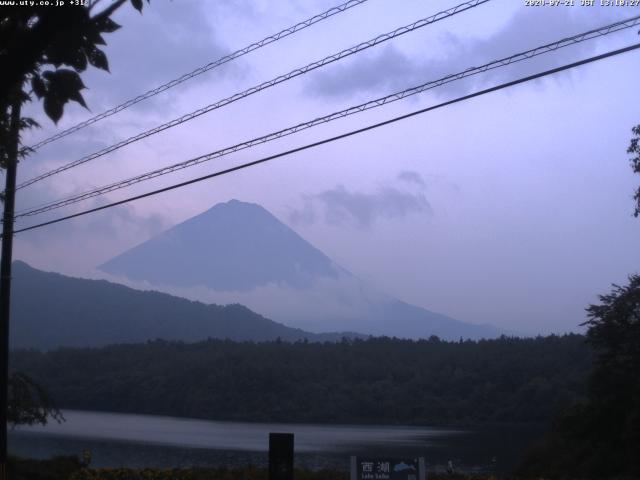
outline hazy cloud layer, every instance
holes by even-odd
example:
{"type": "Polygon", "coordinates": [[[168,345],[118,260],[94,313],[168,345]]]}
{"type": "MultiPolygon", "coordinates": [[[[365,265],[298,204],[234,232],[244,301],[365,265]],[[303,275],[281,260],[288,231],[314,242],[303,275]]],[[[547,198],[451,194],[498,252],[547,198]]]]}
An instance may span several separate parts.
{"type": "MultiPolygon", "coordinates": [[[[321,71],[307,80],[307,91],[314,95],[335,98],[347,98],[359,93],[390,93],[411,87],[540,46],[595,28],[609,24],[633,14],[634,11],[593,7],[586,15],[584,9],[554,9],[550,8],[536,9],[520,9],[503,28],[488,38],[467,40],[453,33],[442,34],[439,42],[445,48],[438,48],[438,56],[430,57],[406,54],[393,44],[359,55],[353,61],[342,63],[331,69],[321,71]]],[[[454,82],[436,90],[441,92],[445,90],[459,94],[469,91],[481,79],[495,81],[502,80],[534,71],[555,67],[581,57],[595,49],[597,41],[591,41],[528,60],[505,69],[499,69],[487,72],[477,77],[472,81],[454,82]]]]}
{"type": "Polygon", "coordinates": [[[399,180],[416,184],[420,187],[418,192],[412,192],[390,185],[385,185],[370,193],[350,191],[341,184],[317,194],[305,196],[303,206],[299,209],[293,210],[290,214],[289,219],[293,225],[308,225],[316,222],[319,218],[329,225],[337,226],[350,225],[360,229],[368,229],[379,219],[388,219],[403,218],[411,214],[432,214],[431,206],[424,194],[425,183],[419,173],[412,171],[403,171],[398,176],[399,180]]]}
{"type": "MultiPolygon", "coordinates": [[[[37,268],[84,276],[88,265],[97,265],[131,247],[159,233],[166,228],[166,219],[154,214],[140,214],[132,205],[123,205],[118,207],[106,210],[75,220],[54,224],[48,227],[17,234],[14,252],[14,259],[21,259],[37,268]]],[[[104,202],[93,201],[87,207],[97,206],[104,202]]]]}
{"type": "Polygon", "coordinates": [[[425,181],[422,177],[418,172],[406,170],[399,173],[398,179],[410,183],[415,183],[421,187],[425,187],[426,185],[425,181]]]}
{"type": "MultiPolygon", "coordinates": [[[[176,8],[173,2],[159,2],[151,8],[145,8],[141,16],[131,8],[121,9],[118,20],[123,24],[123,28],[108,39],[108,53],[112,66],[111,79],[100,73],[96,81],[109,89],[111,94],[116,93],[126,98],[156,86],[215,59],[226,53],[226,49],[220,45],[215,31],[209,23],[205,14],[206,5],[196,2],[189,2],[188,8],[176,8]],[[131,85],[131,77],[135,77],[135,83],[131,85]]],[[[205,81],[207,73],[189,82],[205,81]]],[[[212,81],[210,76],[206,81],[212,81]]]]}
{"type": "Polygon", "coordinates": [[[395,90],[415,83],[418,72],[422,70],[423,66],[411,60],[391,45],[384,47],[380,50],[361,54],[349,63],[340,65],[329,70],[319,72],[308,80],[307,86],[309,92],[323,96],[343,98],[362,91],[386,90],[395,90]]]}

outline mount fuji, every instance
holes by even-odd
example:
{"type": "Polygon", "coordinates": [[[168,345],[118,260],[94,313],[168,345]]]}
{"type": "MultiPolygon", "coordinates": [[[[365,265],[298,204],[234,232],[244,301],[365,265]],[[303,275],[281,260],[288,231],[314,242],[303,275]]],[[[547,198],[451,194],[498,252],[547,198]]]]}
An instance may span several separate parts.
{"type": "Polygon", "coordinates": [[[233,200],[213,206],[208,210],[179,224],[115,257],[98,267],[112,279],[136,288],[154,289],[208,303],[240,303],[267,317],[290,326],[314,332],[345,331],[410,338],[429,338],[432,334],[448,340],[490,338],[501,334],[496,327],[463,322],[401,301],[371,287],[337,264],[260,205],[233,200]]]}

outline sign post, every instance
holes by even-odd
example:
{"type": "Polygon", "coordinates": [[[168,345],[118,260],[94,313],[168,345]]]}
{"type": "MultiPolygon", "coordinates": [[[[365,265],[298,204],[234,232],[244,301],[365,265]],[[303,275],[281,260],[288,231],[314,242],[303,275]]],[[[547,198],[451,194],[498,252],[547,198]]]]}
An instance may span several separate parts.
{"type": "Polygon", "coordinates": [[[269,433],[269,480],[293,480],[294,433],[269,433]]]}
{"type": "Polygon", "coordinates": [[[379,458],[359,457],[351,456],[351,469],[350,480],[425,480],[426,477],[424,457],[414,458],[379,458]]]}

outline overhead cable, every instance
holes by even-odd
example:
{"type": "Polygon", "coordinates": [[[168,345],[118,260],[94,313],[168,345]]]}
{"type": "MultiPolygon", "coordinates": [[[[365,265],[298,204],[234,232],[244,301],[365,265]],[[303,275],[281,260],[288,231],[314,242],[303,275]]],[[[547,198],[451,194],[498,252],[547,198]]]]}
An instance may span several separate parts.
{"type": "Polygon", "coordinates": [[[30,226],[15,230],[14,234],[28,231],[61,222],[145,198],[200,182],[209,179],[225,175],[274,160],[286,156],[359,134],[391,124],[447,106],[510,87],[574,68],[640,48],[640,42],[632,45],[548,70],[507,82],[422,109],[348,132],[276,154],[199,177],[142,194],[134,196],[104,205],[30,226]]]}
{"type": "Polygon", "coordinates": [[[279,84],[377,45],[465,11],[491,1],[489,0],[470,0],[449,9],[399,28],[391,32],[380,35],[372,39],[296,69],[226,98],[189,113],[149,130],[128,138],[101,150],[49,171],[21,183],[15,189],[21,189],[52,176],[83,164],[112,152],[130,144],[191,120],[202,115],[279,84]]]}
{"type": "Polygon", "coordinates": [[[81,193],[25,210],[16,214],[16,218],[31,216],[67,206],[148,180],[193,166],[296,133],[309,128],[397,101],[458,80],[558,50],[565,47],[610,34],[625,29],[640,25],[640,15],[634,17],[585,32],[497,60],[431,81],[339,111],[228,147],[178,163],[148,172],[123,180],[106,185],[81,193]]]}
{"type": "Polygon", "coordinates": [[[137,96],[101,113],[79,123],[28,147],[29,150],[37,150],[43,146],[76,132],[128,108],[204,73],[270,44],[311,26],[335,15],[343,12],[368,1],[369,0],[350,0],[342,4],[331,8],[323,12],[254,43],[235,51],[168,82],[137,96]]]}

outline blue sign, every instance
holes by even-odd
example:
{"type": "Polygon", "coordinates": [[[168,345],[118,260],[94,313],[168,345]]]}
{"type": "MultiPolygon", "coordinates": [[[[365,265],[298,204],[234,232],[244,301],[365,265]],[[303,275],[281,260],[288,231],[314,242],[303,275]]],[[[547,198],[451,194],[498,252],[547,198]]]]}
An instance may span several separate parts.
{"type": "Polygon", "coordinates": [[[380,458],[352,457],[351,466],[351,480],[424,480],[424,460],[421,458],[380,458]]]}

